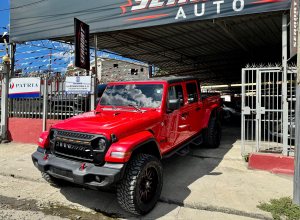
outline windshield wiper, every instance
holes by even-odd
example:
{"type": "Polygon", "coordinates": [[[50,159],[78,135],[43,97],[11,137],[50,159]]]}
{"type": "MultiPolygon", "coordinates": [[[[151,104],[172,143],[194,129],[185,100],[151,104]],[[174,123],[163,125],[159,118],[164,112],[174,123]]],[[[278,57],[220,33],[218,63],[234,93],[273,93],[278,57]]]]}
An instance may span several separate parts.
{"type": "Polygon", "coordinates": [[[143,111],[139,109],[138,106],[131,104],[128,105],[132,107],[133,107],[138,111],[143,111]]]}
{"type": "Polygon", "coordinates": [[[108,106],[112,106],[114,110],[118,110],[117,109],[115,106],[115,105],[108,103],[107,104],[108,106]]]}

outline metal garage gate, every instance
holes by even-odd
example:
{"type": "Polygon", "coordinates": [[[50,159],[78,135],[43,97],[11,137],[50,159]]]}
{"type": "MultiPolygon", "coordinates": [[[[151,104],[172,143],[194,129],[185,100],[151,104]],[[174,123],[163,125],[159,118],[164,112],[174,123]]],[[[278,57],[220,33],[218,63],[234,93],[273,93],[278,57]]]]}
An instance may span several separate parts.
{"type": "Polygon", "coordinates": [[[242,143],[242,154],[245,155],[249,153],[274,153],[293,156],[294,154],[295,136],[295,104],[296,98],[295,94],[296,82],[296,69],[289,68],[285,77],[285,75],[281,68],[277,67],[273,68],[247,68],[242,70],[242,124],[241,131],[242,135],[241,139],[242,143]]]}

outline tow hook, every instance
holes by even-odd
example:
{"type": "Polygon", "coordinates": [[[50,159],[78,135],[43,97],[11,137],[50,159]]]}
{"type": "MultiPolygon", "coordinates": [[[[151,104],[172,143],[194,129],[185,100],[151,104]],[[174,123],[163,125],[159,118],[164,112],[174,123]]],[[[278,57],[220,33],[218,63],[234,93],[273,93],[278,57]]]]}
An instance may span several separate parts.
{"type": "Polygon", "coordinates": [[[82,170],[86,168],[86,163],[83,163],[81,166],[80,170],[82,170]]]}
{"type": "Polygon", "coordinates": [[[48,155],[47,153],[44,157],[44,160],[47,160],[48,159],[48,155]]]}

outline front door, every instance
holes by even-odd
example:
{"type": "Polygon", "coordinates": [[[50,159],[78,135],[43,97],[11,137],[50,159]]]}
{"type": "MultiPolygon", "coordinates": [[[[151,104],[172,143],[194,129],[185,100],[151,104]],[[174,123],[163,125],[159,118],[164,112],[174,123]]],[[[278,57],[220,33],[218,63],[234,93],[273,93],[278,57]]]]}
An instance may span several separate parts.
{"type": "MultiPolygon", "coordinates": [[[[170,86],[168,90],[168,98],[167,103],[168,103],[168,100],[173,99],[180,99],[181,107],[179,110],[171,111],[167,110],[167,112],[165,116],[165,120],[167,132],[167,138],[168,148],[171,148],[181,143],[187,139],[189,134],[188,135],[189,129],[189,122],[188,107],[185,102],[186,101],[184,97],[186,97],[187,96],[183,93],[185,92],[181,84],[177,84],[170,86]]],[[[168,104],[167,104],[167,108],[168,108],[168,104]]]]}

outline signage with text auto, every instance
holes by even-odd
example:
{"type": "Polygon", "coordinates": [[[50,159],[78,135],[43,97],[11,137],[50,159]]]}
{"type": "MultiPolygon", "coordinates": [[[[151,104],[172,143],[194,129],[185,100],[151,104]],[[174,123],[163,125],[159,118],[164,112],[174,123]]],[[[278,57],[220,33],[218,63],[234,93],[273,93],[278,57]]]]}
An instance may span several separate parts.
{"type": "Polygon", "coordinates": [[[10,37],[12,42],[40,39],[48,39],[56,37],[70,36],[74,36],[74,17],[78,17],[81,20],[89,23],[90,33],[96,33],[146,27],[192,21],[250,14],[254,14],[275,11],[282,11],[290,8],[291,3],[290,0],[195,0],[112,0],[108,1],[92,0],[88,1],[76,0],[53,0],[27,7],[21,8],[20,6],[28,4],[33,0],[15,0],[11,2],[11,7],[18,9],[11,10],[11,32],[10,37]],[[31,14],[24,18],[23,14],[31,14]],[[47,16],[47,19],[43,19],[35,20],[47,16]],[[36,30],[33,32],[28,32],[28,30],[36,30]]]}

